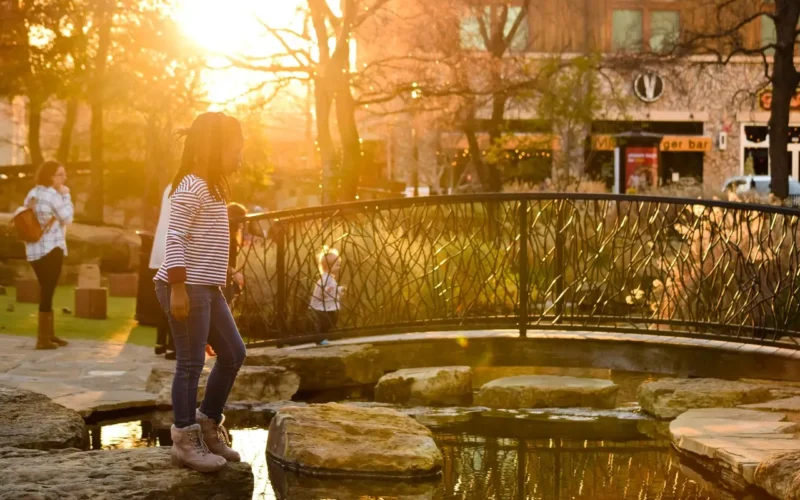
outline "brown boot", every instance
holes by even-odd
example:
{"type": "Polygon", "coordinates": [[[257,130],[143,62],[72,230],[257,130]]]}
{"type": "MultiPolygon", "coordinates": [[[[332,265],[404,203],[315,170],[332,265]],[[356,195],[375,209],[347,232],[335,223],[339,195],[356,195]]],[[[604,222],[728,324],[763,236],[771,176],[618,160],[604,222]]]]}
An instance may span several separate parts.
{"type": "Polygon", "coordinates": [[[42,321],[42,316],[46,316],[46,321],[48,325],[47,329],[49,332],[51,341],[59,346],[67,346],[68,342],[55,336],[54,331],[54,315],[53,311],[48,313],[40,313],[40,324],[42,321]]]}
{"type": "Polygon", "coordinates": [[[54,343],[52,339],[53,333],[53,312],[47,313],[39,312],[38,323],[36,350],[50,350],[58,348],[58,344],[54,343]]]}
{"type": "Polygon", "coordinates": [[[224,426],[225,417],[222,415],[222,420],[219,425],[211,418],[210,418],[198,410],[196,412],[196,420],[201,427],[204,441],[211,452],[224,458],[229,462],[240,462],[241,458],[239,453],[230,448],[230,440],[227,431],[224,426]]]}
{"type": "Polygon", "coordinates": [[[170,453],[172,465],[179,467],[187,467],[195,470],[199,472],[215,472],[226,466],[227,462],[223,457],[211,453],[203,440],[201,428],[198,423],[184,428],[171,427],[171,436],[173,443],[170,453]]]}

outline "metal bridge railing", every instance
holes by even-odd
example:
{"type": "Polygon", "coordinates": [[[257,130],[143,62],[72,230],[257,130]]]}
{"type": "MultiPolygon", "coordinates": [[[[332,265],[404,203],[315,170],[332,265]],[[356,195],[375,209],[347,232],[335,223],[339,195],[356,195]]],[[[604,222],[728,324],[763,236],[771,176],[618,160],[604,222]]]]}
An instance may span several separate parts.
{"type": "Polygon", "coordinates": [[[234,312],[247,343],[295,343],[322,338],[309,312],[309,300],[319,276],[315,255],[325,246],[338,249],[343,266],[338,281],[347,286],[335,330],[327,338],[384,333],[452,329],[517,328],[523,338],[529,329],[590,330],[695,336],[794,346],[800,330],[800,256],[799,209],[718,201],[617,195],[532,193],[473,195],[370,201],[253,215],[248,218],[249,233],[258,235],[240,248],[238,264],[247,284],[234,312]]]}

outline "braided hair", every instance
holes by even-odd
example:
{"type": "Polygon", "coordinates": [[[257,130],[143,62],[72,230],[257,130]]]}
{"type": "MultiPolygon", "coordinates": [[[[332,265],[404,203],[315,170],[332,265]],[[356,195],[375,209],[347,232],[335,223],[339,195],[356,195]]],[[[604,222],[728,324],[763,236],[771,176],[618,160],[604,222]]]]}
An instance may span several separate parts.
{"type": "Polygon", "coordinates": [[[213,198],[219,201],[226,201],[229,194],[229,189],[222,166],[222,155],[223,147],[229,140],[241,140],[242,136],[241,126],[238,120],[219,112],[207,112],[200,115],[195,119],[190,128],[179,130],[178,134],[186,137],[180,167],[173,180],[170,195],[172,195],[185,177],[191,174],[201,174],[208,186],[209,191],[213,198]]]}

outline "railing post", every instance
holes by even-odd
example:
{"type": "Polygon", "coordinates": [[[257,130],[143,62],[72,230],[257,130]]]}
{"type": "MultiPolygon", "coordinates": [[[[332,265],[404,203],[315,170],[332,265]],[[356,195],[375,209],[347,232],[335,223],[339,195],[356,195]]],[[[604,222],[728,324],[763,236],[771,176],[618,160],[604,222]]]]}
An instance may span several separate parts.
{"type": "Polygon", "coordinates": [[[275,234],[276,238],[276,293],[274,303],[277,327],[279,333],[282,338],[286,332],[286,258],[285,254],[286,250],[286,234],[287,226],[279,223],[276,228],[275,234]]]}
{"type": "Polygon", "coordinates": [[[554,304],[557,324],[561,322],[564,311],[564,304],[562,295],[564,291],[564,275],[565,271],[564,258],[564,236],[562,231],[564,223],[563,204],[567,203],[563,200],[560,201],[556,200],[556,224],[554,233],[555,237],[554,259],[555,277],[555,299],[554,304]]]}
{"type": "Polygon", "coordinates": [[[525,338],[527,334],[527,329],[529,301],[529,278],[528,245],[529,238],[528,209],[529,204],[527,200],[521,200],[519,206],[519,222],[520,226],[519,235],[520,239],[518,260],[519,272],[519,329],[521,338],[525,338]]]}

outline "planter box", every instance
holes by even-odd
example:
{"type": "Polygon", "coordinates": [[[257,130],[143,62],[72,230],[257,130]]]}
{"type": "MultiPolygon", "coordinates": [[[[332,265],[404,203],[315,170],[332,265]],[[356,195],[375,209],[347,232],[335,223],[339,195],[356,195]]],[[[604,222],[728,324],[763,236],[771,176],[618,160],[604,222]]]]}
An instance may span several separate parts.
{"type": "Polygon", "coordinates": [[[108,290],[105,288],[75,288],[75,316],[79,318],[90,319],[107,319],[107,304],[108,290]]]}

